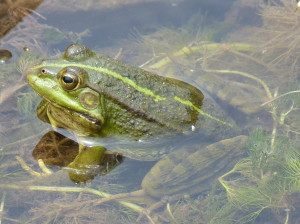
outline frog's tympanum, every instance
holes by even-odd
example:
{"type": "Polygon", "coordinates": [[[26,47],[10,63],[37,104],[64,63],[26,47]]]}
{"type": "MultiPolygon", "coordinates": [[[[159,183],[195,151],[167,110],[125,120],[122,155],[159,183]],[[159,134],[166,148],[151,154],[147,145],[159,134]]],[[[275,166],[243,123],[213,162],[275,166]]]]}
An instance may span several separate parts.
{"type": "Polygon", "coordinates": [[[90,166],[97,165],[104,154],[110,151],[120,153],[126,157],[141,160],[158,161],[145,177],[142,183],[143,192],[152,197],[160,198],[165,195],[169,196],[199,192],[206,188],[208,181],[216,178],[225,172],[226,167],[233,165],[242,154],[241,146],[245,145],[247,137],[243,136],[237,136],[237,128],[235,123],[209,95],[205,95],[197,88],[185,82],[157,75],[134,66],[127,65],[106,56],[97,55],[86,47],[78,44],[74,44],[68,47],[61,58],[44,61],[32,68],[27,77],[30,85],[43,99],[38,109],[39,118],[55,127],[67,130],[75,136],[80,145],[79,153],[73,162],[69,164],[71,178],[78,182],[85,182],[85,177],[73,170],[88,170],[90,166]]]}

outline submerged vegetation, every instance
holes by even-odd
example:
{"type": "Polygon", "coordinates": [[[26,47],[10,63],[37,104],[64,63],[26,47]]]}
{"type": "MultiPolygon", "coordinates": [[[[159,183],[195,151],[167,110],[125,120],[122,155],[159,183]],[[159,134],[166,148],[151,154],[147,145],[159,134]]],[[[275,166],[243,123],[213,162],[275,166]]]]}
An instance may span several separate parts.
{"type": "MultiPolygon", "coordinates": [[[[35,147],[42,130],[48,129],[35,119],[35,106],[40,99],[24,83],[24,78],[16,69],[23,72],[38,59],[34,54],[24,54],[17,62],[4,65],[0,68],[3,79],[0,98],[0,139],[1,143],[0,154],[0,221],[39,223],[133,223],[142,212],[148,221],[154,223],[207,223],[216,224],[237,223],[241,224],[252,223],[282,223],[286,224],[299,223],[300,195],[300,121],[299,111],[300,107],[299,63],[299,53],[300,40],[299,29],[300,10],[295,11],[296,3],[282,0],[261,6],[259,15],[262,21],[261,27],[247,27],[234,31],[231,24],[216,23],[211,27],[206,27],[204,17],[197,15],[185,26],[177,29],[161,28],[148,35],[136,34],[134,40],[126,42],[126,49],[122,50],[121,58],[163,75],[174,77],[193,83],[200,82],[199,86],[208,91],[221,86],[229,86],[229,89],[213,91],[221,101],[234,104],[237,111],[248,115],[245,120],[238,120],[250,134],[246,157],[241,160],[228,172],[218,178],[211,189],[198,195],[183,195],[182,199],[165,203],[161,210],[156,210],[149,214],[145,212],[144,207],[122,199],[114,203],[97,205],[99,199],[115,194],[139,189],[139,182],[152,164],[147,164],[137,172],[135,162],[130,161],[120,168],[113,169],[107,176],[103,176],[86,185],[75,185],[69,181],[64,170],[57,171],[49,173],[43,167],[41,172],[36,172],[44,165],[40,160],[40,168],[29,151],[35,147]],[[228,95],[239,90],[239,97],[228,99],[228,95]],[[212,84],[207,84],[206,80],[214,80],[212,84]],[[6,83],[15,83],[11,87],[6,83]],[[24,171],[31,171],[30,175],[24,171]]],[[[38,32],[37,37],[51,38],[59,33],[53,41],[61,41],[66,33],[38,23],[33,17],[30,21],[48,32],[38,32]]],[[[77,40],[82,40],[86,34],[78,35],[67,33],[77,40]]],[[[19,46],[17,34],[11,43],[19,46]]],[[[25,45],[32,46],[34,42],[28,41],[25,45]]],[[[38,43],[35,49],[43,48],[38,43]]]]}
{"type": "Polygon", "coordinates": [[[294,210],[298,208],[299,204],[300,176],[300,151],[297,145],[286,138],[282,139],[277,139],[273,147],[274,153],[267,148],[270,146],[270,136],[265,134],[262,130],[255,130],[250,137],[249,152],[249,157],[237,163],[233,169],[219,178],[220,183],[226,189],[229,202],[222,208],[212,220],[211,223],[248,223],[252,221],[267,209],[277,218],[279,223],[295,223],[290,217],[294,210]]]}

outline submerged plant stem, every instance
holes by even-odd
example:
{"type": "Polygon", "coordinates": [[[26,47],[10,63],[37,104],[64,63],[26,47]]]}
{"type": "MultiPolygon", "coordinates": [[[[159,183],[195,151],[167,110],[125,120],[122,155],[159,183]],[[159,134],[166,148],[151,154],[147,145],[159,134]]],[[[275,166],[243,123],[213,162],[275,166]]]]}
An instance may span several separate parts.
{"type": "MultiPolygon", "coordinates": [[[[244,43],[230,43],[226,44],[222,43],[206,43],[208,44],[203,44],[195,46],[189,47],[184,47],[178,51],[177,51],[171,56],[178,57],[191,54],[196,52],[207,51],[214,51],[220,49],[232,49],[236,51],[254,51],[254,49],[253,45],[248,44],[244,43]]],[[[149,68],[153,69],[160,68],[167,65],[168,64],[172,61],[170,57],[167,56],[149,67],[149,68]]]]}
{"type": "MultiPolygon", "coordinates": [[[[270,154],[273,152],[274,148],[275,141],[277,133],[277,124],[273,115],[274,124],[273,122],[273,128],[272,132],[271,139],[270,147],[271,149],[269,153],[270,154]]],[[[275,113],[275,111],[272,112],[275,113]]]]}
{"type": "MultiPolygon", "coordinates": [[[[9,148],[7,147],[12,147],[18,144],[21,144],[22,143],[30,140],[40,136],[43,134],[40,133],[38,134],[37,134],[24,138],[21,139],[17,141],[15,141],[11,143],[6,144],[2,146],[1,145],[0,152],[4,152],[4,150],[6,154],[6,151],[9,151],[5,149],[9,148]]],[[[19,153],[14,153],[17,154],[19,153]]]]}
{"type": "Polygon", "coordinates": [[[295,93],[300,93],[300,90],[294,90],[296,91],[291,91],[280,95],[272,99],[271,99],[268,101],[260,105],[263,106],[272,102],[284,96],[295,93]]]}
{"type": "MultiPolygon", "coordinates": [[[[262,61],[255,58],[250,55],[245,54],[239,51],[232,49],[230,49],[227,51],[238,56],[240,56],[245,58],[256,63],[257,64],[262,66],[268,69],[269,70],[271,70],[270,66],[262,61]]],[[[272,71],[275,72],[277,71],[272,71]]]]}
{"type": "MultiPolygon", "coordinates": [[[[102,192],[95,189],[90,188],[70,187],[64,187],[44,186],[33,186],[35,185],[28,186],[24,186],[12,184],[0,184],[0,188],[7,189],[22,189],[36,191],[40,191],[59,192],[71,192],[88,193],[96,195],[102,197],[110,197],[113,195],[106,193],[102,192]]],[[[142,213],[143,213],[144,209],[144,208],[132,203],[123,201],[118,201],[120,204],[124,206],[132,209],[137,212],[142,213]]]]}
{"type": "Polygon", "coordinates": [[[4,213],[4,207],[6,194],[4,191],[2,198],[0,206],[0,224],[2,224],[2,216],[4,213]]]}
{"type": "Polygon", "coordinates": [[[288,224],[289,222],[289,211],[290,210],[286,209],[286,218],[284,224],[288,224]]]}
{"type": "Polygon", "coordinates": [[[204,71],[208,72],[217,73],[234,74],[249,78],[259,83],[264,89],[268,98],[271,99],[272,99],[272,95],[270,90],[266,83],[262,80],[255,76],[247,73],[233,70],[218,70],[208,69],[204,69],[204,71]]]}
{"type": "Polygon", "coordinates": [[[179,223],[175,218],[171,210],[171,208],[170,203],[167,203],[167,207],[166,205],[167,211],[170,217],[175,224],[179,224],[179,223]]]}

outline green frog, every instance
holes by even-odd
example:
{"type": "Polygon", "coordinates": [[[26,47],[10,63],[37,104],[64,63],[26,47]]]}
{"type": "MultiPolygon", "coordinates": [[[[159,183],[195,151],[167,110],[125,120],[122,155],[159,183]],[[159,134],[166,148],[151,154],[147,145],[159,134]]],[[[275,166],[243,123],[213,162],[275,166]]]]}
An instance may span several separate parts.
{"type": "Polygon", "coordinates": [[[80,145],[79,153],[73,162],[68,165],[70,169],[70,177],[77,182],[84,182],[91,176],[85,175],[91,166],[97,165],[105,153],[116,152],[130,158],[145,161],[158,161],[145,177],[142,183],[142,192],[155,198],[160,198],[166,195],[179,196],[182,192],[191,193],[200,192],[208,186],[207,182],[220,176],[228,166],[232,166],[243,154],[242,148],[247,141],[247,137],[242,135],[238,136],[239,130],[233,119],[208,95],[204,95],[201,90],[185,82],[172,78],[164,77],[144,70],[138,67],[125,64],[115,59],[95,53],[85,46],[77,44],[71,44],[60,58],[42,61],[39,65],[33,67],[27,76],[29,84],[43,99],[37,110],[38,117],[42,120],[49,123],[54,127],[71,132],[80,145]]]}

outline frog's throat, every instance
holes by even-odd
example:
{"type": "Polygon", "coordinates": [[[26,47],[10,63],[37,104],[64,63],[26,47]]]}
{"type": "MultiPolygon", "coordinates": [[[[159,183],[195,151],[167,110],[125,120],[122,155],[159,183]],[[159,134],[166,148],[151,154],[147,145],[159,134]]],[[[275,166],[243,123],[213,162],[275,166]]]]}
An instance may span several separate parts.
{"type": "MultiPolygon", "coordinates": [[[[38,69],[44,67],[51,67],[62,68],[70,66],[73,66],[81,68],[88,69],[95,71],[104,73],[113,77],[120,80],[126,84],[130,85],[138,91],[143,93],[152,97],[154,97],[154,101],[162,101],[167,100],[167,98],[156,94],[148,88],[142,87],[138,85],[133,81],[130,79],[121,75],[120,74],[102,67],[96,67],[88,65],[80,64],[66,63],[64,64],[55,64],[39,65],[32,68],[34,69],[38,69]]],[[[195,109],[198,113],[224,125],[228,126],[233,127],[233,125],[217,118],[210,115],[202,110],[198,107],[194,105],[191,101],[187,100],[185,100],[177,96],[173,96],[173,100],[180,102],[182,104],[186,105],[195,109]]]]}
{"type": "MultiPolygon", "coordinates": [[[[97,126],[100,128],[99,124],[103,124],[103,120],[96,118],[90,117],[83,113],[77,112],[73,110],[69,109],[67,109],[58,104],[52,102],[44,98],[42,98],[51,104],[51,106],[62,110],[66,113],[74,112],[76,116],[77,124],[78,122],[79,124],[78,119],[82,119],[90,121],[88,122],[93,125],[93,127],[97,128],[97,126]]],[[[53,116],[50,112],[49,114],[49,106],[47,106],[44,108],[41,109],[46,109],[47,116],[49,120],[49,122],[54,129],[57,130],[57,127],[61,127],[68,130],[72,130],[65,125],[60,119],[57,119],[57,116],[53,116]]],[[[86,136],[85,134],[82,136],[86,136]]],[[[79,130],[78,128],[77,130],[79,130]]],[[[74,117],[74,114],[73,115],[74,117]]]]}

